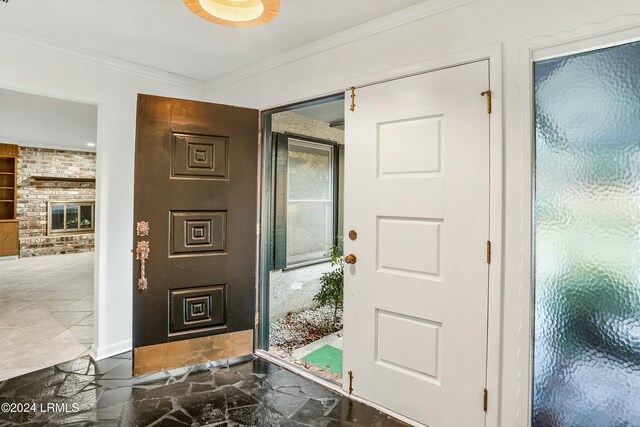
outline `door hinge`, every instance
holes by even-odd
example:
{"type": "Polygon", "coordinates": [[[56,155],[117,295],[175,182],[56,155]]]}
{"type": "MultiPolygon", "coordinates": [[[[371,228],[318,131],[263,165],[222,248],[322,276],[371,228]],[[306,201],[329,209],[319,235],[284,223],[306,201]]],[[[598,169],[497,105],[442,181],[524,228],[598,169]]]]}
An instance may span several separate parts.
{"type": "Polygon", "coordinates": [[[491,262],[491,241],[487,241],[487,245],[486,260],[487,264],[490,264],[491,262]]]}
{"type": "Polygon", "coordinates": [[[351,395],[353,390],[353,372],[351,371],[348,372],[349,378],[349,395],[351,395]]]}
{"type": "Polygon", "coordinates": [[[355,94],[355,87],[352,87],[351,90],[351,102],[350,111],[354,112],[356,107],[355,100],[356,95],[355,94]]]}
{"type": "Polygon", "coordinates": [[[260,317],[259,312],[256,312],[255,317],[255,326],[258,326],[259,325],[259,321],[260,317]]]}
{"type": "Polygon", "coordinates": [[[488,393],[487,389],[484,389],[483,402],[484,413],[485,412],[487,412],[488,406],[488,393]]]}
{"type": "Polygon", "coordinates": [[[491,114],[492,110],[492,92],[491,90],[487,90],[482,92],[481,91],[481,96],[486,96],[487,102],[487,113],[490,114],[491,114]]]}
{"type": "Polygon", "coordinates": [[[258,237],[260,234],[260,232],[261,228],[260,223],[257,223],[256,230],[258,237]]]}

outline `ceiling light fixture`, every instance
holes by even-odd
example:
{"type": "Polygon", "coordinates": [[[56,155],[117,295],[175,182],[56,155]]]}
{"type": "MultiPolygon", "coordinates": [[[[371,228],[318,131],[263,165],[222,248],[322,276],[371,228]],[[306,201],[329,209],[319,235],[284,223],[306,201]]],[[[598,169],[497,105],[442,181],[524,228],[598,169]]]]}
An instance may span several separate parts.
{"type": "Polygon", "coordinates": [[[244,28],[255,27],[269,22],[277,16],[279,9],[280,0],[183,0],[186,6],[196,15],[206,20],[217,24],[231,27],[244,28]]]}
{"type": "Polygon", "coordinates": [[[90,147],[94,147],[97,145],[93,142],[87,142],[86,145],[90,147]]]}

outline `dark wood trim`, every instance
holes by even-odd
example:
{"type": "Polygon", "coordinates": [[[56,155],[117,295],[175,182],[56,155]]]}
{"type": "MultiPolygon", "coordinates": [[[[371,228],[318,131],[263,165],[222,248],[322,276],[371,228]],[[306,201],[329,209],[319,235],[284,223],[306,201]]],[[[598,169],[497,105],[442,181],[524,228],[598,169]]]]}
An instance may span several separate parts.
{"type": "Polygon", "coordinates": [[[340,92],[321,97],[315,98],[308,100],[287,104],[280,106],[271,108],[263,111],[263,113],[268,114],[274,114],[278,113],[297,109],[339,100],[345,100],[344,92],[340,92]]]}
{"type": "Polygon", "coordinates": [[[260,164],[261,171],[260,178],[260,223],[259,246],[258,303],[259,315],[257,319],[256,349],[269,350],[269,319],[270,311],[269,307],[270,293],[270,274],[273,268],[274,252],[273,254],[274,230],[273,226],[275,201],[272,196],[272,192],[275,181],[275,177],[276,143],[272,130],[272,115],[279,112],[294,110],[299,108],[337,100],[344,99],[344,91],[303,101],[261,110],[259,120],[262,126],[260,132],[262,146],[260,164]]]}
{"type": "Polygon", "coordinates": [[[31,176],[32,179],[38,181],[45,181],[50,182],[54,181],[67,182],[91,182],[96,183],[96,177],[67,177],[45,176],[31,176]]]}
{"type": "Polygon", "coordinates": [[[256,328],[255,349],[268,350],[269,346],[270,288],[270,274],[273,264],[273,230],[272,223],[274,212],[274,206],[271,194],[275,178],[275,156],[276,152],[272,139],[272,113],[261,111],[260,116],[261,127],[260,132],[261,141],[260,174],[260,233],[258,237],[259,243],[259,266],[257,290],[258,294],[258,315],[256,328]]]}
{"type": "Polygon", "coordinates": [[[273,189],[275,197],[273,201],[274,205],[273,226],[273,262],[271,270],[277,270],[286,268],[286,252],[287,247],[286,238],[287,216],[288,176],[288,138],[285,134],[275,133],[273,136],[276,148],[273,189]]]}

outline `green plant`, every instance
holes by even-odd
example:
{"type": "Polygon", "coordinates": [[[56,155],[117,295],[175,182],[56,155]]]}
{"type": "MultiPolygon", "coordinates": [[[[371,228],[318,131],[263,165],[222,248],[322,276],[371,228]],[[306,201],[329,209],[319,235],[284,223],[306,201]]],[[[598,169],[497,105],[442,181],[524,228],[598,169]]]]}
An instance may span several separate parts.
{"type": "Polygon", "coordinates": [[[341,236],[338,236],[336,245],[331,246],[328,255],[330,255],[332,270],[322,274],[320,279],[321,287],[318,293],[314,296],[314,300],[321,305],[330,304],[333,308],[333,313],[332,326],[335,327],[337,320],[337,314],[338,308],[342,305],[344,296],[344,276],[343,251],[342,246],[343,240],[341,236]]]}

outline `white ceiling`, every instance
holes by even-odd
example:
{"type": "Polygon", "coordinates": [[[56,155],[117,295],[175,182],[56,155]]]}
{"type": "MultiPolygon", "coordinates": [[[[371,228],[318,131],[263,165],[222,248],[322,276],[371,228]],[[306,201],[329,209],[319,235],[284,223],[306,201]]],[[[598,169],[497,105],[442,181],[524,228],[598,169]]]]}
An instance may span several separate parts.
{"type": "Polygon", "coordinates": [[[267,59],[273,56],[424,1],[420,0],[281,0],[280,15],[269,24],[257,28],[241,29],[218,26],[197,17],[188,10],[181,0],[76,0],[34,1],[12,0],[7,3],[0,2],[0,26],[5,28],[143,65],[202,81],[206,81],[267,59]]]}
{"type": "Polygon", "coordinates": [[[97,135],[97,106],[7,90],[0,89],[0,143],[12,143],[25,146],[95,152],[95,147],[86,146],[88,142],[95,144],[97,135]]]}

